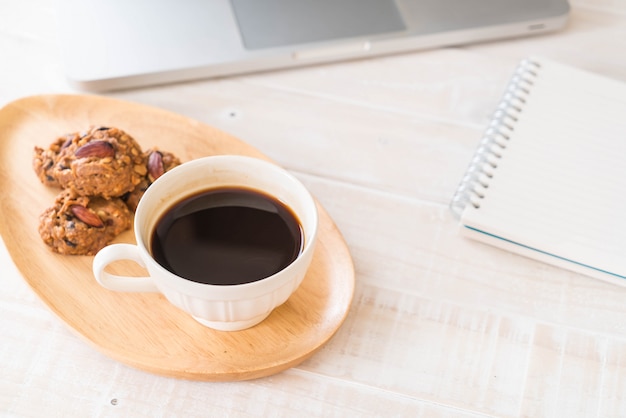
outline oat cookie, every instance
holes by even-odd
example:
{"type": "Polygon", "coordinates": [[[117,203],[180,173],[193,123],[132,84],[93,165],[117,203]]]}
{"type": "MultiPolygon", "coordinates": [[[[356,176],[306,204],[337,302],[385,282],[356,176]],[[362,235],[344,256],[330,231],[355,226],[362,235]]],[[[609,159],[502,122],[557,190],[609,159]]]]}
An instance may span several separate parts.
{"type": "Polygon", "coordinates": [[[34,155],[32,163],[35,173],[43,184],[50,187],[61,187],[57,179],[53,175],[52,171],[62,149],[69,145],[74,140],[78,140],[79,134],[73,133],[58,138],[46,149],[39,147],[34,147],[34,155]]]}
{"type": "Polygon", "coordinates": [[[82,255],[94,255],[118,235],[131,227],[132,215],[123,201],[119,198],[107,199],[100,197],[92,197],[80,196],[72,189],[64,189],[57,197],[53,206],[47,209],[40,215],[39,232],[44,242],[54,251],[61,254],[82,255]]]}
{"type": "Polygon", "coordinates": [[[146,163],[146,167],[147,173],[137,187],[132,191],[123,196],[123,199],[127,204],[131,211],[135,211],[139,202],[139,201],[147,189],[156,179],[166,172],[181,164],[181,160],[172,153],[160,150],[154,147],[144,152],[144,156],[146,163]]]}
{"type": "Polygon", "coordinates": [[[117,128],[95,127],[82,134],[73,136],[69,142],[63,145],[54,164],[47,174],[57,181],[60,187],[72,189],[82,196],[101,196],[105,198],[119,197],[135,189],[147,173],[145,158],[138,143],[129,135],[117,128]]]}

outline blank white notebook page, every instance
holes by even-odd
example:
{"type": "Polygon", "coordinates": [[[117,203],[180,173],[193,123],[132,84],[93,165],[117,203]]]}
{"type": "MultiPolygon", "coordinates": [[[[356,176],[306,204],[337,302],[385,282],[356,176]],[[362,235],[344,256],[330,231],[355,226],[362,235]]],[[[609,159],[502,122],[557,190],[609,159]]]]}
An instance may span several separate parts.
{"type": "Polygon", "coordinates": [[[485,235],[484,240],[501,240],[557,259],[570,262],[616,276],[626,277],[626,84],[546,60],[532,59],[534,63],[518,74],[521,81],[513,83],[502,112],[509,115],[493,123],[502,134],[490,144],[489,159],[496,167],[486,163],[472,199],[463,212],[461,221],[467,233],[485,235]]]}

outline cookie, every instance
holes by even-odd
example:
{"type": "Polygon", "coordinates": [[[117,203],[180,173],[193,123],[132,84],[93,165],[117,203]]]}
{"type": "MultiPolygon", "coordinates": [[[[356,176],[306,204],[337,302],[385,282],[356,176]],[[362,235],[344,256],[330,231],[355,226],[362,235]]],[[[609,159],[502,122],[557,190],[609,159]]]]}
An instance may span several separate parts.
{"type": "Polygon", "coordinates": [[[126,203],[131,211],[135,211],[139,202],[139,201],[147,189],[156,179],[166,172],[181,164],[181,161],[173,154],[169,152],[159,150],[158,148],[154,147],[144,153],[144,158],[146,162],[146,167],[147,173],[134,190],[123,196],[123,199],[126,203]]]}
{"type": "Polygon", "coordinates": [[[69,145],[74,140],[76,140],[79,135],[74,133],[75,134],[69,134],[58,138],[52,143],[48,149],[44,149],[40,147],[35,147],[32,165],[37,176],[44,185],[51,187],[61,187],[58,181],[54,176],[52,171],[62,149],[69,145]]]}
{"type": "Polygon", "coordinates": [[[53,206],[45,210],[40,216],[38,229],[42,239],[53,251],[61,254],[82,255],[94,255],[122,232],[130,228],[132,223],[132,215],[124,202],[120,198],[106,199],[99,197],[92,197],[80,196],[72,189],[65,189],[57,197],[53,206]]]}
{"type": "Polygon", "coordinates": [[[83,196],[101,196],[105,198],[119,197],[135,189],[147,174],[146,160],[137,142],[129,135],[117,128],[95,127],[82,134],[72,136],[69,143],[63,145],[51,169],[43,171],[57,181],[60,187],[71,189],[83,196]]]}

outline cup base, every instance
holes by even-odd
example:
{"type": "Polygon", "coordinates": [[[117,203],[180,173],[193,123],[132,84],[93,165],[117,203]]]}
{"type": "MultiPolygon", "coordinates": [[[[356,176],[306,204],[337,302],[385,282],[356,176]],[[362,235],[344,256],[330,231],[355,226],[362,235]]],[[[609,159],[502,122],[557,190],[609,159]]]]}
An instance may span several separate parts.
{"type": "Polygon", "coordinates": [[[238,331],[253,327],[268,317],[270,313],[268,312],[250,319],[242,321],[231,321],[227,322],[223,321],[210,321],[194,316],[192,317],[201,324],[207,327],[220,331],[238,331]]]}

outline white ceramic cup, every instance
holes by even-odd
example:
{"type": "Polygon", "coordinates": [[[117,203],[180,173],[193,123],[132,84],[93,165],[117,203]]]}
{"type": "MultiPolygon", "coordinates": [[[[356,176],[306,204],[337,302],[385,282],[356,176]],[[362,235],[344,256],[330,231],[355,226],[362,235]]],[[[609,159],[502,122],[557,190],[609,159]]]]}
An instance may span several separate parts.
{"type": "Polygon", "coordinates": [[[99,284],[108,289],[123,292],[160,292],[174,305],[185,311],[202,324],[217,330],[234,331],[252,327],[266,318],[274,308],[284,303],[302,282],[313,256],[318,227],[318,215],[315,202],[306,188],[291,174],[274,164],[255,158],[231,155],[203,157],[183,164],[164,174],[150,186],[140,201],[135,214],[134,225],[136,245],[119,243],[106,246],[95,257],[93,263],[93,273],[99,284]],[[268,277],[248,283],[233,285],[215,285],[196,282],[180,277],[161,266],[150,253],[151,236],[158,221],[164,213],[176,203],[187,197],[206,190],[230,186],[251,188],[272,196],[291,209],[299,220],[304,236],[304,242],[300,253],[294,261],[282,270],[268,277]],[[119,260],[132,260],[148,270],[149,277],[135,277],[114,275],[104,270],[108,265],[119,260]]]}

